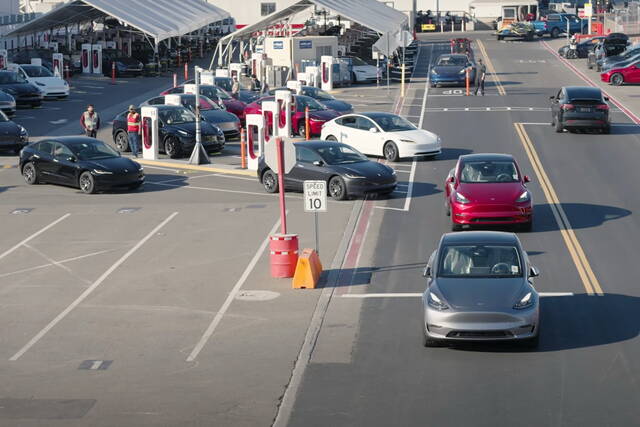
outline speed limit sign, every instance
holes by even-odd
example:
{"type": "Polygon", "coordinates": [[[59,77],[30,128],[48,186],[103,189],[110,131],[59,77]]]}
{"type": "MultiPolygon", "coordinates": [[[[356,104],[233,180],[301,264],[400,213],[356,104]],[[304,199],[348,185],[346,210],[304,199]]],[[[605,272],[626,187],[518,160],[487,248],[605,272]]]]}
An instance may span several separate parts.
{"type": "Polygon", "coordinates": [[[304,180],[304,212],[326,212],[327,196],[327,184],[325,181],[317,180],[304,180]]]}

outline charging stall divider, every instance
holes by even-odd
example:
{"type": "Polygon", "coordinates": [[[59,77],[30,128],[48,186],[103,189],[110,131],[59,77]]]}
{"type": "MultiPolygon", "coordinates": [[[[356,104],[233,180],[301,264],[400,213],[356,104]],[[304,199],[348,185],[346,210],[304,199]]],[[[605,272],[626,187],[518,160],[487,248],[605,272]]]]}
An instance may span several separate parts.
{"type": "Polygon", "coordinates": [[[81,61],[82,73],[86,74],[91,73],[91,53],[92,47],[91,49],[92,44],[82,44],[81,47],[81,61]]]}
{"type": "MultiPolygon", "coordinates": [[[[301,81],[297,81],[289,80],[291,81],[287,81],[286,87],[291,90],[295,92],[295,94],[300,95],[302,94],[302,87],[303,85],[301,81]]],[[[305,73],[298,73],[298,77],[299,76],[305,73]]]]}
{"type": "Polygon", "coordinates": [[[262,114],[264,118],[264,130],[265,128],[264,137],[265,143],[270,141],[272,137],[277,137],[278,135],[279,112],[278,103],[275,101],[263,101],[262,106],[262,114]]]}
{"type": "Polygon", "coordinates": [[[102,44],[95,44],[91,46],[91,54],[92,70],[93,74],[102,74],[102,44]]]}
{"type": "Polygon", "coordinates": [[[230,77],[237,77],[239,81],[241,76],[243,65],[242,63],[230,63],[229,66],[230,77]]]}
{"type": "Polygon", "coordinates": [[[63,65],[64,61],[63,58],[63,54],[59,53],[53,53],[52,56],[52,60],[54,75],[62,78],[63,74],[63,65]]]}
{"type": "Polygon", "coordinates": [[[8,53],[6,49],[0,49],[0,70],[6,69],[8,61],[8,53]]]}
{"type": "Polygon", "coordinates": [[[247,154],[247,169],[252,170],[257,170],[258,168],[259,158],[264,155],[265,137],[265,122],[264,115],[260,114],[248,114],[245,116],[246,128],[246,139],[245,137],[247,148],[246,150],[247,154]],[[254,148],[254,143],[258,145],[257,152],[254,148]],[[257,141],[253,139],[257,136],[257,141]]]}
{"type": "Polygon", "coordinates": [[[280,137],[290,138],[292,132],[292,113],[293,97],[291,91],[287,90],[275,90],[275,101],[277,105],[278,113],[278,121],[274,120],[275,128],[278,132],[273,134],[280,137]]]}
{"type": "Polygon", "coordinates": [[[142,106],[141,111],[142,133],[142,148],[143,158],[147,160],[158,160],[159,148],[159,142],[158,109],[152,106],[142,106]]]}
{"type": "Polygon", "coordinates": [[[321,89],[327,91],[333,90],[333,56],[321,56],[321,64],[320,68],[321,80],[321,89]]]}
{"type": "Polygon", "coordinates": [[[319,88],[320,86],[320,68],[317,66],[307,66],[305,69],[305,73],[307,77],[307,85],[319,88]]]}
{"type": "Polygon", "coordinates": [[[200,75],[201,81],[199,82],[203,85],[215,85],[215,76],[213,72],[211,71],[202,71],[200,75]]]}

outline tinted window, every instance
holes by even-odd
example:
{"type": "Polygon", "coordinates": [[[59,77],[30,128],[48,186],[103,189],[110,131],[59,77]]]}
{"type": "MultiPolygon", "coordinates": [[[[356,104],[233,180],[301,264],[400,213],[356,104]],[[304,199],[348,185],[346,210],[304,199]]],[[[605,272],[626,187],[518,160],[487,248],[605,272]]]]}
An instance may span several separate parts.
{"type": "Polygon", "coordinates": [[[44,154],[52,154],[53,149],[53,145],[51,142],[47,141],[43,141],[36,144],[36,150],[44,154]]]}
{"type": "Polygon", "coordinates": [[[448,56],[441,56],[437,61],[436,65],[441,66],[465,66],[468,60],[465,56],[452,56],[446,55],[448,56]]]}
{"type": "Polygon", "coordinates": [[[369,131],[372,128],[376,127],[374,123],[370,120],[366,118],[362,117],[357,117],[356,123],[356,127],[361,130],[369,131]]]}
{"type": "Polygon", "coordinates": [[[347,164],[365,162],[369,160],[364,155],[349,146],[340,144],[327,144],[327,145],[317,149],[317,151],[325,162],[330,165],[347,164]]]}
{"type": "Polygon", "coordinates": [[[72,152],[68,147],[60,143],[55,143],[54,145],[54,149],[53,153],[54,157],[64,159],[66,159],[74,154],[72,152]]]}
{"type": "Polygon", "coordinates": [[[522,276],[522,271],[518,249],[513,246],[483,245],[452,245],[443,248],[438,271],[438,276],[447,277],[518,277],[522,276]]]}
{"type": "Polygon", "coordinates": [[[513,182],[520,181],[516,167],[513,161],[469,161],[465,162],[460,174],[460,181],[466,183],[490,183],[513,182]]]}
{"type": "Polygon", "coordinates": [[[35,77],[33,78],[42,77],[51,77],[54,75],[48,70],[43,66],[27,65],[23,65],[22,68],[26,74],[30,77],[35,77]]]}
{"type": "Polygon", "coordinates": [[[148,104],[151,105],[163,105],[165,102],[164,96],[160,97],[153,98],[147,101],[148,104]]]}
{"type": "Polygon", "coordinates": [[[314,161],[321,160],[320,156],[312,150],[308,148],[302,147],[296,147],[296,156],[298,162],[309,163],[313,163],[314,161]]]}
{"type": "Polygon", "coordinates": [[[341,119],[340,120],[340,124],[347,127],[353,128],[357,128],[357,117],[353,116],[348,116],[350,117],[345,117],[341,119]]]}
{"type": "Polygon", "coordinates": [[[98,160],[119,157],[119,154],[112,148],[101,141],[91,142],[75,143],[70,146],[72,152],[81,160],[98,160]]]}

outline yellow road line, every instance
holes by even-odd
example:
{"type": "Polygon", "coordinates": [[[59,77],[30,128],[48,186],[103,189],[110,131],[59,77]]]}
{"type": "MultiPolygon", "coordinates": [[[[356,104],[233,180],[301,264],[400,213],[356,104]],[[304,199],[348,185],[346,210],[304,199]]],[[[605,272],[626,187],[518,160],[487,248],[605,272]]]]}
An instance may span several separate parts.
{"type": "Polygon", "coordinates": [[[2,169],[6,169],[15,168],[18,166],[16,165],[1,165],[0,168],[2,169]]]}
{"type": "Polygon", "coordinates": [[[497,89],[500,95],[505,96],[506,92],[504,88],[501,83],[499,78],[491,61],[481,40],[477,39],[476,41],[481,52],[485,59],[486,64],[488,69],[492,76],[493,81],[496,83],[497,89]]]}
{"type": "Polygon", "coordinates": [[[552,185],[532,142],[524,128],[523,123],[514,123],[515,128],[539,180],[544,193],[556,221],[560,229],[561,234],[588,295],[603,295],[603,291],[577,238],[573,230],[565,212],[552,185]]]}
{"type": "Polygon", "coordinates": [[[203,171],[215,173],[236,175],[256,177],[256,172],[244,169],[237,169],[217,168],[213,166],[201,165],[193,165],[185,163],[176,163],[141,159],[135,159],[138,163],[149,166],[157,166],[175,169],[198,171],[203,171]]]}

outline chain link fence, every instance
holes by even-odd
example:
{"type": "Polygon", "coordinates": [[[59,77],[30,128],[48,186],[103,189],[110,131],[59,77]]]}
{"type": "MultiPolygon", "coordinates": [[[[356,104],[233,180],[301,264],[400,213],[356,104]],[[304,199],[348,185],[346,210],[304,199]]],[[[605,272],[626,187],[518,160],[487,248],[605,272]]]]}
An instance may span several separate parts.
{"type": "Polygon", "coordinates": [[[605,34],[616,32],[624,33],[630,36],[636,36],[640,35],[640,1],[628,1],[627,7],[614,9],[609,13],[604,14],[604,26],[605,34]]]}

